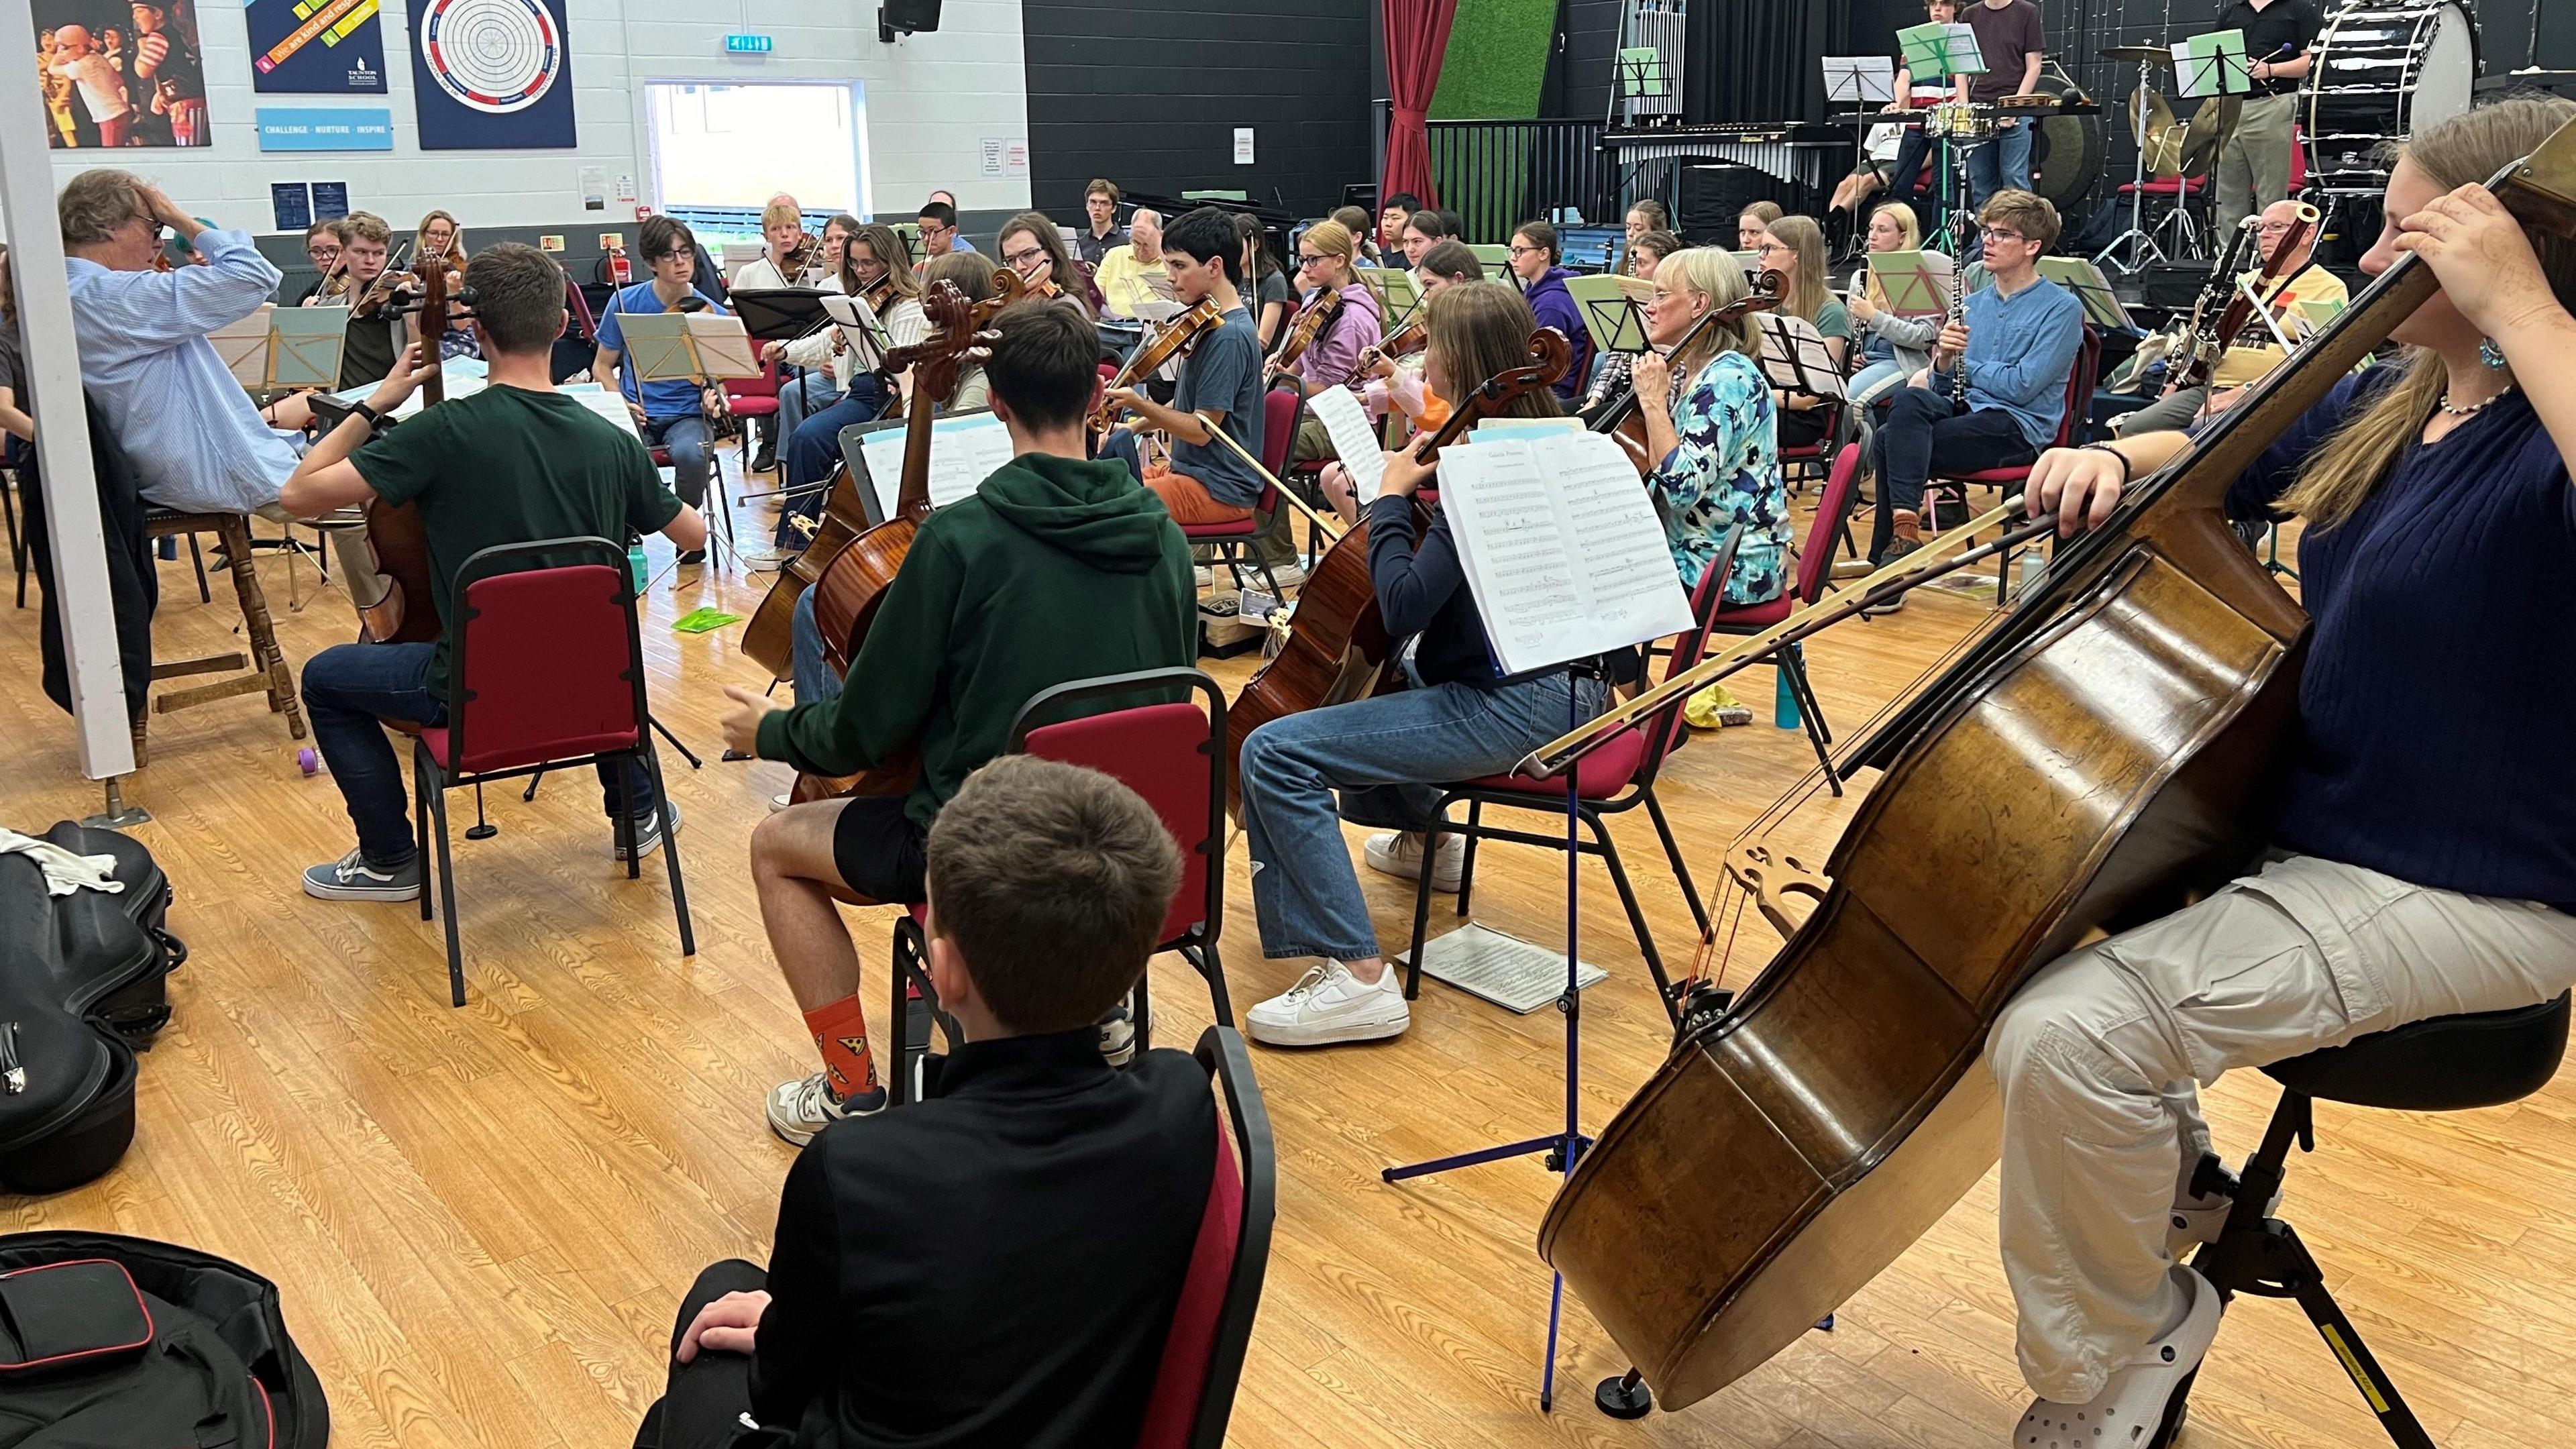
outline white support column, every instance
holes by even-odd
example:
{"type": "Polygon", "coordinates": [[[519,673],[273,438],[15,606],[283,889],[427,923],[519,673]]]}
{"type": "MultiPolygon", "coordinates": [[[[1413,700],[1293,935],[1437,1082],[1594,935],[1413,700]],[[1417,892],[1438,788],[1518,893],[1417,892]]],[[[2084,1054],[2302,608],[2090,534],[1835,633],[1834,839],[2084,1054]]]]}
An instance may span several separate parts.
{"type": "MultiPolygon", "coordinates": [[[[20,83],[0,86],[0,204],[11,242],[9,263],[25,347],[46,513],[54,557],[55,597],[47,602],[61,617],[84,776],[96,780],[132,773],[134,758],[104,553],[103,539],[46,135],[52,129],[37,86],[20,83]]],[[[0,75],[38,76],[30,0],[0,0],[0,75]]],[[[116,164],[135,152],[100,152],[100,164],[116,164]]]]}

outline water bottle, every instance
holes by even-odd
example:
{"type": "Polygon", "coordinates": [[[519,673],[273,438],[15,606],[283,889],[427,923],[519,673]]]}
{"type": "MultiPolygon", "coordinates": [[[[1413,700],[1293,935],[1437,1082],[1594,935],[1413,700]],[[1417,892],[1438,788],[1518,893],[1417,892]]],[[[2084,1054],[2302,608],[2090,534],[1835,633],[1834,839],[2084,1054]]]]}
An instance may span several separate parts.
{"type": "Polygon", "coordinates": [[[649,573],[647,558],[640,541],[630,545],[627,555],[633,590],[640,595],[644,591],[649,573]]]}
{"type": "Polygon", "coordinates": [[[1802,720],[1796,692],[1792,685],[1788,661],[1796,656],[1797,645],[1793,643],[1785,646],[1780,668],[1775,669],[1775,726],[1785,730],[1795,730],[1801,728],[1802,720]]]}

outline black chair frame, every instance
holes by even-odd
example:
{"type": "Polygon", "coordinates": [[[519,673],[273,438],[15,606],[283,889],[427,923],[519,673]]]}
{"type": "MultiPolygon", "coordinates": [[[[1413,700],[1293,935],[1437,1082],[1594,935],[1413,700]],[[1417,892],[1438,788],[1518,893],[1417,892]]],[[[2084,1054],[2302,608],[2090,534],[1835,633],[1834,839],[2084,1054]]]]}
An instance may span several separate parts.
{"type": "MultiPolygon", "coordinates": [[[[474,697],[466,686],[473,612],[467,598],[472,585],[486,578],[535,569],[593,564],[611,567],[617,581],[617,598],[626,616],[629,667],[622,676],[632,685],[637,744],[629,749],[599,752],[515,768],[478,773],[452,772],[434,761],[424,740],[414,740],[415,814],[420,859],[430,861],[432,817],[436,823],[435,871],[444,923],[453,1007],[464,1007],[466,998],[445,795],[448,790],[541,773],[548,769],[638,759],[652,779],[657,799],[668,803],[667,787],[655,747],[646,690],[635,587],[625,550],[603,537],[574,537],[498,546],[476,552],[459,568],[450,598],[460,617],[449,621],[453,646],[446,722],[450,761],[462,762],[468,753],[464,706],[474,697]]],[[[684,957],[696,954],[675,832],[666,816],[661,843],[684,957]]],[[[635,848],[634,815],[627,807],[625,772],[616,773],[619,802],[615,824],[617,841],[627,857],[628,878],[640,878],[641,860],[635,848]]],[[[433,919],[431,896],[426,879],[419,898],[422,921],[433,919]]]]}

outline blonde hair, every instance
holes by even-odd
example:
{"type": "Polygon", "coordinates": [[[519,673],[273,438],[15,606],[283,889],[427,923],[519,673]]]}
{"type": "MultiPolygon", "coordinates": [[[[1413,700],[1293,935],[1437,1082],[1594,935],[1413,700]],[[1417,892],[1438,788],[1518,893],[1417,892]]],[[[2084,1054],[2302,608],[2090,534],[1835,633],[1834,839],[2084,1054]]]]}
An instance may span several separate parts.
{"type": "Polygon", "coordinates": [[[422,250],[422,235],[433,220],[446,220],[451,228],[451,237],[445,257],[451,261],[461,261],[467,255],[461,226],[453,215],[444,209],[434,209],[422,217],[415,229],[413,243],[415,255],[422,250]]]}
{"type": "Polygon", "coordinates": [[[1803,216],[1784,216],[1767,225],[1766,233],[1793,253],[1795,261],[1787,279],[1787,286],[1780,310],[1814,323],[1825,304],[1832,300],[1826,270],[1826,249],[1822,230],[1813,220],[1803,216]]]}
{"type": "Polygon", "coordinates": [[[1739,214],[1739,221],[1749,218],[1767,226],[1785,215],[1783,208],[1776,203],[1766,200],[1756,202],[1746,207],[1739,214]]]}
{"type": "Polygon", "coordinates": [[[1383,301],[1382,293],[1371,271],[1357,267],[1357,241],[1351,229],[1337,221],[1325,220],[1308,227],[1300,236],[1300,240],[1312,244],[1318,251],[1340,260],[1346,274],[1383,301]]]}
{"type": "MultiPolygon", "coordinates": [[[[1675,252],[1659,264],[1655,280],[1671,289],[1684,289],[1708,299],[1713,309],[1726,307],[1744,299],[1749,289],[1743,269],[1730,251],[1708,247],[1694,247],[1675,252]]],[[[1762,348],[1759,326],[1753,314],[1748,313],[1733,324],[1711,322],[1689,346],[1672,359],[1675,378],[1688,378],[1723,352],[1731,351],[1759,359],[1762,348]]]]}
{"type": "MultiPolygon", "coordinates": [[[[1428,299],[1428,349],[1439,356],[1445,381],[1461,403],[1472,389],[1500,373],[1529,364],[1529,344],[1539,325],[1526,299],[1515,286],[1496,281],[1460,281],[1443,287],[1428,299]]],[[[1551,389],[1537,387],[1499,410],[1497,416],[1543,418],[1562,415],[1551,389]]]]}
{"type": "Polygon", "coordinates": [[[1905,202],[1887,202],[1874,209],[1871,216],[1886,215],[1894,219],[1902,232],[1905,250],[1919,249],[1921,242],[1920,222],[1913,208],[1905,202]]]}
{"type": "MultiPolygon", "coordinates": [[[[2321,528],[2335,527],[2356,512],[2420,435],[2448,387],[2448,370],[2441,358],[2429,349],[2415,348],[2403,364],[2403,377],[2332,434],[2304,463],[2293,486],[2278,500],[2277,508],[2321,528]]],[[[2435,126],[2395,150],[2395,159],[2409,161],[2445,191],[2482,182],[2507,164],[2528,155],[2576,114],[2576,101],[2538,97],[2510,99],[2475,109],[2435,126]]],[[[2526,229],[2554,294],[2563,304],[2576,297],[2576,243],[2526,229]]]]}
{"type": "Polygon", "coordinates": [[[761,226],[764,231],[774,225],[793,223],[802,231],[804,223],[803,214],[797,206],[783,200],[774,200],[763,207],[761,218],[761,226]]]}

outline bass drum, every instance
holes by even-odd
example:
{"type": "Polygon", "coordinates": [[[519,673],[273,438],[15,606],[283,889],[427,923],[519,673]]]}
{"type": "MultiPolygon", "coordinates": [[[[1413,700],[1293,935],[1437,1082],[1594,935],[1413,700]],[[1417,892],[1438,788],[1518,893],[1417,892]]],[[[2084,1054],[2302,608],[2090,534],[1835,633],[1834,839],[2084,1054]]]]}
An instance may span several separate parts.
{"type": "Polygon", "coordinates": [[[2378,195],[2385,187],[2389,167],[2380,152],[2383,143],[2401,140],[2470,109],[2480,67],[2478,30],[2470,7],[2448,0],[2357,0],[2334,13],[2321,36],[2302,105],[2311,189],[2330,195],[2378,195]]]}
{"type": "MultiPolygon", "coordinates": [[[[2039,120],[2034,131],[2031,158],[2034,191],[2050,201],[2063,216],[2076,217],[2087,213],[2084,201],[2105,173],[2106,129],[2102,113],[2084,115],[2049,115],[2039,120]]],[[[2077,88],[2055,61],[2044,62],[2039,88],[2042,94],[2061,95],[2077,88]]]]}

